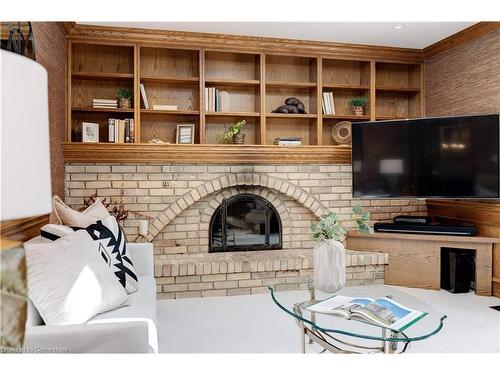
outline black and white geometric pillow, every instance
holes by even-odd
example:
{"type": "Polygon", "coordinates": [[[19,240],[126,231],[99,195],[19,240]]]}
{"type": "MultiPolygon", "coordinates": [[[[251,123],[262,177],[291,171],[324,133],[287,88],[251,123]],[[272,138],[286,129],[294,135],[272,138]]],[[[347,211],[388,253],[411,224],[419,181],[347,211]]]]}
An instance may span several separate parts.
{"type": "Polygon", "coordinates": [[[132,262],[127,252],[125,235],[122,228],[117,224],[116,219],[112,216],[100,220],[84,229],[89,233],[93,240],[99,244],[99,251],[103,259],[113,271],[120,282],[129,294],[138,290],[138,279],[132,262]]]}
{"type": "Polygon", "coordinates": [[[41,228],[40,234],[41,236],[42,242],[51,242],[71,234],[78,230],[85,228],[73,227],[57,224],[47,224],[41,228]]]}
{"type": "Polygon", "coordinates": [[[42,241],[53,241],[79,230],[86,230],[97,245],[97,249],[100,253],[103,259],[129,294],[138,290],[138,279],[132,262],[127,252],[125,235],[123,230],[118,224],[113,216],[109,216],[92,224],[86,228],[70,227],[62,225],[52,224],[48,224],[41,228],[41,233],[42,241]]]}

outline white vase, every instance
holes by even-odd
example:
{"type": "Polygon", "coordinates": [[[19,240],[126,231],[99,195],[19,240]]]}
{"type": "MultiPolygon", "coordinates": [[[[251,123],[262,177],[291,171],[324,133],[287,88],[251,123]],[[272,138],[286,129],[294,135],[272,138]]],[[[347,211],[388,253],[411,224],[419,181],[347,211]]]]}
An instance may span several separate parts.
{"type": "Polygon", "coordinates": [[[334,293],[345,286],[345,250],[344,246],[341,242],[331,239],[327,240],[323,240],[316,245],[314,249],[314,284],[315,288],[328,293],[334,293]]]}

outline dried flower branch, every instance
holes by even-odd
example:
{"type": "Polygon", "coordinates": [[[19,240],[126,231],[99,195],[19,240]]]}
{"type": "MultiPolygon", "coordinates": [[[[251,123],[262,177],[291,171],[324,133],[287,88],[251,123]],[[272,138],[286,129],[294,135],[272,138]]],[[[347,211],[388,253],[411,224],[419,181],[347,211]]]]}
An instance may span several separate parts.
{"type": "MultiPolygon", "coordinates": [[[[100,200],[106,208],[107,208],[111,215],[115,217],[118,223],[122,222],[128,218],[130,214],[134,215],[135,217],[139,217],[151,219],[151,217],[138,211],[132,210],[125,208],[123,200],[123,190],[120,190],[120,201],[115,201],[110,209],[111,202],[107,202],[107,197],[100,200]]],[[[98,197],[97,192],[84,199],[84,206],[79,211],[83,211],[94,203],[98,197]]]]}

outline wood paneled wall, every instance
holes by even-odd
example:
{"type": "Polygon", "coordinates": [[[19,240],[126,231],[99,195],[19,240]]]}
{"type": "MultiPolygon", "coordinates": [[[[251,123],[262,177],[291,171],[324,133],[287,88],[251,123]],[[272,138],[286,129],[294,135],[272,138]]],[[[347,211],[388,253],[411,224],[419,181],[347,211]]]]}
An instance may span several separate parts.
{"type": "Polygon", "coordinates": [[[48,73],[49,107],[50,139],[52,178],[52,193],[60,196],[64,196],[64,161],[62,151],[62,143],[65,139],[66,123],[65,125],[66,67],[67,54],[66,41],[66,35],[62,28],[55,22],[33,22],[33,30],[35,39],[36,57],[37,61],[47,69],[48,73]]]}
{"type": "Polygon", "coordinates": [[[425,61],[425,92],[426,116],[437,116],[494,113],[500,112],[500,30],[499,30],[448,50],[425,61]]]}

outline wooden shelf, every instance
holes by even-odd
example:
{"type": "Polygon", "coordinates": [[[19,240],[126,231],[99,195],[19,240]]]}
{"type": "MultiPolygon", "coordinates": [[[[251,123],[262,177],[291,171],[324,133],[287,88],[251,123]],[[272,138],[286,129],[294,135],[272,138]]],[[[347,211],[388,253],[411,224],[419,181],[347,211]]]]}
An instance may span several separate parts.
{"type": "Polygon", "coordinates": [[[158,82],[176,84],[174,83],[183,84],[195,84],[199,82],[199,77],[186,77],[164,76],[147,76],[143,75],[140,79],[141,83],[144,82],[158,82]]]}
{"type": "MultiPolygon", "coordinates": [[[[135,139],[141,142],[156,138],[175,143],[177,124],[190,123],[195,124],[195,144],[209,144],[235,120],[246,119],[246,140],[248,145],[270,145],[276,137],[301,136],[305,145],[324,145],[331,148],[329,130],[339,121],[395,120],[402,118],[422,116],[423,112],[423,69],[420,61],[397,58],[371,57],[360,55],[352,56],[340,51],[333,53],[315,52],[313,44],[301,50],[287,50],[287,46],[269,48],[265,43],[256,49],[246,52],[245,46],[236,46],[224,36],[214,37],[213,42],[224,39],[226,46],[219,49],[193,42],[183,45],[180,40],[166,40],[153,43],[126,36],[103,39],[97,31],[94,36],[85,38],[69,37],[67,95],[67,140],[77,141],[81,139],[82,122],[96,122],[104,129],[109,117],[135,118],[135,139]],[[90,108],[93,98],[114,98],[119,87],[133,91],[134,109],[90,108]],[[215,87],[227,92],[229,99],[222,103],[225,112],[205,112],[205,87],[215,87]],[[295,97],[304,103],[307,114],[271,113],[291,97],[295,97]],[[144,83],[149,105],[167,103],[177,105],[177,111],[141,109],[142,101],[139,83],[144,83]],[[348,103],[355,96],[369,96],[364,116],[353,116],[348,103]],[[337,115],[322,115],[322,91],[333,91],[337,115]]],[[[113,145],[105,144],[100,146],[122,151],[113,145]]],[[[198,152],[197,161],[204,160],[204,155],[198,152]]],[[[100,137],[107,139],[104,130],[100,137]]]]}
{"type": "Polygon", "coordinates": [[[261,83],[260,82],[259,80],[250,80],[252,79],[247,80],[227,79],[214,79],[209,78],[205,79],[205,85],[218,86],[257,86],[261,83]]]}
{"type": "Polygon", "coordinates": [[[215,117],[260,117],[260,113],[258,112],[206,112],[205,114],[206,116],[215,117]]]}
{"type": "Polygon", "coordinates": [[[169,144],[159,145],[140,143],[121,144],[117,143],[93,143],[65,142],[62,146],[63,154],[66,162],[111,162],[130,163],[143,162],[194,163],[198,162],[220,164],[244,164],[267,163],[277,164],[298,163],[302,164],[317,163],[325,164],[340,163],[349,163],[351,159],[351,148],[347,146],[301,146],[289,147],[270,145],[187,145],[169,144]]]}
{"type": "Polygon", "coordinates": [[[389,87],[376,87],[376,92],[385,93],[406,94],[415,94],[420,93],[421,90],[418,88],[409,88],[389,87]]]}
{"type": "Polygon", "coordinates": [[[94,108],[88,107],[90,108],[80,107],[72,107],[72,111],[75,112],[93,112],[104,113],[108,112],[113,113],[133,113],[134,111],[133,109],[111,108],[94,108]]]}
{"type": "Polygon", "coordinates": [[[323,119],[345,120],[352,121],[368,121],[370,120],[370,116],[363,116],[345,115],[322,115],[323,119]]]}
{"type": "Polygon", "coordinates": [[[317,83],[311,82],[302,82],[282,81],[267,81],[266,84],[267,87],[273,87],[277,88],[284,87],[307,88],[313,88],[317,86],[317,83]]]}
{"type": "Polygon", "coordinates": [[[330,89],[338,91],[366,91],[370,90],[370,86],[368,85],[347,85],[327,84],[323,84],[323,88],[326,89],[330,89]]]}
{"type": "Polygon", "coordinates": [[[292,118],[301,119],[316,119],[318,116],[315,114],[301,114],[281,113],[268,113],[267,112],[266,117],[271,118],[287,118],[294,119],[292,118]]]}
{"type": "Polygon", "coordinates": [[[160,110],[146,109],[142,109],[140,110],[141,114],[152,114],[173,115],[199,115],[200,111],[186,110],[174,110],[176,111],[160,110]]]}
{"type": "Polygon", "coordinates": [[[116,73],[96,72],[71,72],[72,79],[76,79],[97,80],[133,80],[134,75],[130,73],[116,73]]]}
{"type": "Polygon", "coordinates": [[[399,120],[406,119],[406,118],[395,116],[383,116],[377,115],[376,118],[376,120],[399,120]]]}

